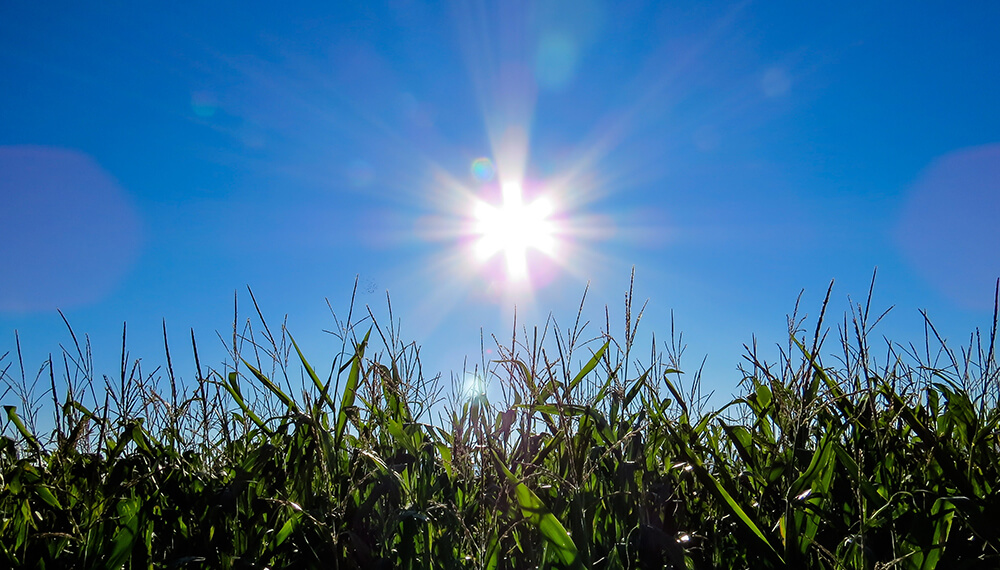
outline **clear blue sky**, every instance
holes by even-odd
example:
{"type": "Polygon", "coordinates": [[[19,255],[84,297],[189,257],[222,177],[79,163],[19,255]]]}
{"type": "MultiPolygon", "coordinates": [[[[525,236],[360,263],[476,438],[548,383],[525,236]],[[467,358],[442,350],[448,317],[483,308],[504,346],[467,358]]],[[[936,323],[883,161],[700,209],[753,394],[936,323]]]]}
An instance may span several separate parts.
{"type": "Polygon", "coordinates": [[[223,355],[215,332],[230,329],[234,290],[249,317],[249,285],[274,325],[287,313],[290,329],[322,368],[334,346],[325,298],[343,315],[357,275],[360,301],[382,312],[387,289],[406,338],[422,344],[428,372],[459,370],[465,355],[478,360],[480,330],[506,335],[515,303],[522,321],[539,325],[549,311],[568,326],[587,282],[592,285],[586,317],[603,320],[605,303],[618,323],[631,267],[636,267],[636,298],[650,300],[642,336],[667,334],[671,309],[687,341],[691,369],[707,354],[706,387],[728,394],[736,387],[742,345],[756,335],[764,346],[783,341],[785,317],[804,288],[803,310],[815,316],[829,281],[836,278],[834,315],[865,295],[873,269],[878,266],[875,308],[896,307],[879,331],[902,342],[921,338],[921,308],[956,342],[991,321],[993,287],[1000,270],[1000,5],[996,2],[604,2],[597,0],[518,2],[176,2],[154,8],[143,2],[36,2],[0,0],[0,354],[13,349],[17,329],[31,376],[47,354],[70,342],[56,308],[93,341],[99,373],[115,374],[123,320],[129,323],[131,351],[150,367],[162,363],[161,318],[168,322],[179,374],[193,376],[186,338],[191,327],[199,336],[204,364],[217,365],[223,355]],[[498,205],[502,180],[521,183],[525,200],[549,199],[556,244],[551,256],[529,247],[526,278],[505,274],[504,253],[476,257],[476,200],[498,205]],[[476,158],[488,158],[499,172],[472,171],[476,158]]]}

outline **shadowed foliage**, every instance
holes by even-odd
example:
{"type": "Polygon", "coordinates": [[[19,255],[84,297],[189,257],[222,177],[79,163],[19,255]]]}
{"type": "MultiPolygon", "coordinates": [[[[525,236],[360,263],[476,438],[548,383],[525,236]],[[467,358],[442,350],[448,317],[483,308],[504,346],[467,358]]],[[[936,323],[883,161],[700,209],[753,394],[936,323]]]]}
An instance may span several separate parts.
{"type": "Polygon", "coordinates": [[[417,347],[400,341],[390,313],[388,330],[372,317],[336,323],[341,350],[327,373],[314,370],[284,327],[274,336],[258,310],[256,326],[235,319],[228,363],[217,370],[201,366],[193,333],[194,381],[176,379],[164,328],[167,368],[147,373],[127,352],[124,332],[118,377],[95,376],[87,342],[45,363],[34,383],[25,376],[19,348],[0,361],[8,399],[0,445],[0,565],[11,567],[86,568],[790,568],[915,569],[1000,567],[1000,445],[995,319],[990,333],[955,353],[928,324],[925,347],[883,345],[877,357],[868,334],[878,321],[867,304],[855,307],[836,328],[837,349],[827,351],[823,315],[806,331],[794,314],[789,320],[789,343],[771,364],[748,346],[739,397],[711,412],[700,390],[700,373],[681,373],[682,338],[639,351],[630,291],[626,299],[623,337],[612,337],[609,321],[595,337],[585,337],[586,322],[562,330],[553,322],[495,343],[494,358],[466,371],[447,392],[438,378],[424,377],[417,347]],[[467,377],[478,377],[490,390],[474,394],[463,388],[467,377]]]}

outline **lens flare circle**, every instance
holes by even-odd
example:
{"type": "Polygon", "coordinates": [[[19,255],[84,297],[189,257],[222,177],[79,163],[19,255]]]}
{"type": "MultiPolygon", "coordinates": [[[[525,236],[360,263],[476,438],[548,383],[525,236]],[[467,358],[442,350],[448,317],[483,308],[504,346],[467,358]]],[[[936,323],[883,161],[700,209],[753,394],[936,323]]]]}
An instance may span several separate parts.
{"type": "Polygon", "coordinates": [[[501,252],[505,255],[508,277],[516,282],[528,278],[527,255],[530,250],[536,250],[554,257],[556,242],[556,225],[550,218],[554,211],[552,201],[542,196],[528,204],[524,202],[522,188],[520,182],[505,182],[502,186],[502,205],[495,206],[483,201],[477,201],[473,213],[475,220],[474,233],[479,237],[475,244],[475,255],[482,262],[501,252]]]}
{"type": "Polygon", "coordinates": [[[483,157],[473,160],[471,167],[471,172],[476,181],[483,183],[489,182],[494,178],[496,171],[492,161],[488,158],[483,157]]]}
{"type": "Polygon", "coordinates": [[[466,373],[464,381],[461,388],[461,395],[462,399],[470,401],[479,398],[485,398],[487,389],[486,381],[479,375],[471,373],[466,373]]]}

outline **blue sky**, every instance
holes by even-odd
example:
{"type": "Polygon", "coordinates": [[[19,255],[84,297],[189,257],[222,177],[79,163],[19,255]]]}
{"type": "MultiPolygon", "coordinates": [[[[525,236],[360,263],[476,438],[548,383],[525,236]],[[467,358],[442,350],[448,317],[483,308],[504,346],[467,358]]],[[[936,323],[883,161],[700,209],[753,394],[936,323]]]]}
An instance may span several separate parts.
{"type": "Polygon", "coordinates": [[[62,309],[78,334],[91,336],[99,374],[116,371],[122,323],[128,321],[131,352],[153,366],[162,362],[161,320],[166,318],[180,375],[192,377],[186,338],[193,327],[207,365],[224,357],[216,332],[230,330],[234,290],[249,317],[248,285],[273,324],[288,315],[289,328],[315,361],[329,362],[335,342],[321,330],[334,327],[326,303],[345,315],[357,276],[360,302],[383,314],[387,289],[405,338],[421,344],[428,373],[458,371],[465,356],[479,360],[479,330],[507,336],[514,307],[525,324],[541,324],[549,312],[568,326],[588,281],[591,333],[599,334],[606,304],[617,323],[633,266],[638,300],[650,299],[641,338],[668,334],[671,310],[686,338],[691,369],[707,354],[705,387],[726,394],[735,390],[742,347],[755,335],[763,347],[784,341],[785,319],[803,289],[803,311],[815,316],[830,279],[835,279],[834,316],[865,296],[874,267],[879,267],[874,307],[895,309],[877,331],[902,342],[922,338],[920,308],[956,343],[991,323],[994,283],[1000,272],[1000,41],[999,3],[604,2],[596,0],[522,2],[254,3],[36,3],[0,1],[0,354],[13,349],[17,329],[30,377],[46,355],[71,341],[55,309],[62,309]],[[499,206],[505,182],[518,184],[525,201],[548,199],[554,247],[546,254],[525,242],[527,274],[508,275],[504,252],[477,256],[476,202],[499,206]],[[496,172],[477,172],[472,164],[487,158],[496,172]]]}

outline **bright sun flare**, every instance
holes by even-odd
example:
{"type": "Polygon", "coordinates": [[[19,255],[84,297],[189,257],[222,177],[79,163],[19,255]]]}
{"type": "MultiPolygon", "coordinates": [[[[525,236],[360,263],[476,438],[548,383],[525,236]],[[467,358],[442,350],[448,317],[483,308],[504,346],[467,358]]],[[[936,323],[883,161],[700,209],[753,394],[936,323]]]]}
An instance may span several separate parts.
{"type": "Polygon", "coordinates": [[[516,282],[528,277],[527,254],[529,249],[536,249],[552,257],[556,246],[555,225],[549,218],[553,212],[552,202],[545,198],[539,198],[528,204],[524,203],[521,184],[517,182],[505,182],[502,186],[502,205],[496,206],[480,201],[476,204],[474,212],[475,222],[474,232],[479,236],[475,248],[478,258],[485,261],[500,251],[505,255],[508,277],[516,282]]]}

